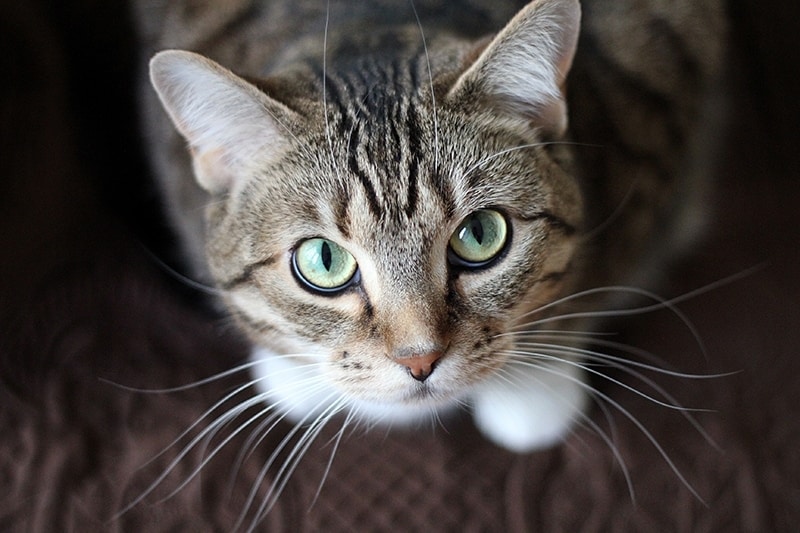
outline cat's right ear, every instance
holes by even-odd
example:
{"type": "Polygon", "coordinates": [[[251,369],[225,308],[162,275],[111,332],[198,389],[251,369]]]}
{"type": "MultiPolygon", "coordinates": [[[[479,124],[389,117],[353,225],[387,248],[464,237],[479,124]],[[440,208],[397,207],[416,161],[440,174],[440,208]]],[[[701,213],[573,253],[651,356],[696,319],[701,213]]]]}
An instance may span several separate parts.
{"type": "Polygon", "coordinates": [[[448,98],[458,106],[473,105],[485,106],[507,116],[524,119],[547,135],[559,137],[566,131],[567,115],[564,87],[576,49],[580,27],[581,11],[578,0],[534,0],[521,10],[480,53],[449,91],[448,98]]]}
{"type": "Polygon", "coordinates": [[[267,163],[278,158],[288,146],[287,133],[283,125],[292,120],[293,112],[278,102],[271,99],[253,85],[212,61],[198,54],[184,51],[169,50],[156,54],[150,62],[150,79],[164,107],[175,126],[189,143],[196,177],[202,187],[215,194],[230,191],[253,165],[267,163]]]}

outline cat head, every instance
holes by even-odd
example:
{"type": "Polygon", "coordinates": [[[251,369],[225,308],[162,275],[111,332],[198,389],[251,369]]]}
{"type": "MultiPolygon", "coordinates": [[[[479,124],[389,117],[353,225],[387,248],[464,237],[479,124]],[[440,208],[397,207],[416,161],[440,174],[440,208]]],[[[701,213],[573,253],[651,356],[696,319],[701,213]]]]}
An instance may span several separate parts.
{"type": "Polygon", "coordinates": [[[469,387],[501,369],[514,346],[514,332],[530,319],[530,313],[560,295],[570,283],[570,267],[582,221],[582,202],[577,184],[565,168],[552,141],[562,138],[568,121],[563,88],[576,45],[580,18],[578,1],[537,1],[527,6],[496,36],[478,43],[448,40],[400,63],[370,55],[321,72],[303,67],[266,80],[245,80],[197,53],[164,51],[151,60],[151,79],[170,118],[189,144],[197,182],[213,196],[208,207],[207,259],[213,276],[226,293],[226,303],[255,342],[279,353],[314,357],[334,385],[348,397],[378,403],[435,403],[461,397],[469,387]]]}

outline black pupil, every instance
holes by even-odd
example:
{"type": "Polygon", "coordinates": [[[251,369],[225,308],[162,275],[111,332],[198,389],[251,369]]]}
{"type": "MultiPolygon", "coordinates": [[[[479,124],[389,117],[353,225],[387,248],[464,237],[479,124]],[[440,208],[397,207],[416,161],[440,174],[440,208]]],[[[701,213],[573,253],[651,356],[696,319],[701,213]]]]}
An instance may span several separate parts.
{"type": "Polygon", "coordinates": [[[476,241],[480,245],[482,245],[483,237],[483,228],[481,223],[479,219],[476,217],[471,220],[470,229],[476,241]]]}
{"type": "Polygon", "coordinates": [[[327,271],[330,271],[332,262],[332,253],[328,242],[323,242],[321,246],[321,257],[323,265],[327,271]]]}

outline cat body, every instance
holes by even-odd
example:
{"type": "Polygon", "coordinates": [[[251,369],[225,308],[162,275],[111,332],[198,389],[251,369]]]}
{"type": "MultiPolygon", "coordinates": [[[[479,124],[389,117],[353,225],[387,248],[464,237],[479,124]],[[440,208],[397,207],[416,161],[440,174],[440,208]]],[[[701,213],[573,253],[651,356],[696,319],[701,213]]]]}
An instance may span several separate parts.
{"type": "Polygon", "coordinates": [[[153,89],[146,90],[146,131],[156,175],[171,217],[196,276],[218,287],[226,307],[252,342],[253,382],[259,398],[299,424],[314,424],[338,414],[368,423],[413,424],[467,404],[484,435],[505,448],[524,452],[557,442],[583,414],[591,390],[584,380],[582,334],[623,284],[644,284],[697,226],[713,105],[713,89],[722,56],[723,14],[720,2],[633,0],[579,3],[575,0],[537,0],[533,2],[350,2],[237,0],[216,4],[187,1],[135,3],[144,41],[159,53],[150,64],[153,89]]]}

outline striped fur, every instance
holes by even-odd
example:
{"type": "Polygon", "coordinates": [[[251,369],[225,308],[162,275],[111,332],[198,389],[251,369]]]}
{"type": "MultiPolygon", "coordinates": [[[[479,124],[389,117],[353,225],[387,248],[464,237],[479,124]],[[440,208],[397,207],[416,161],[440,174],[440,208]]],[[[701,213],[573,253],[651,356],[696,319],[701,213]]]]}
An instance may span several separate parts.
{"type": "MultiPolygon", "coordinates": [[[[154,48],[187,48],[202,55],[174,51],[158,55],[150,67],[153,83],[175,127],[190,144],[192,158],[150,94],[146,114],[154,164],[172,216],[197,275],[218,285],[229,310],[252,340],[261,393],[301,420],[296,405],[336,403],[369,419],[404,422],[463,401],[472,404],[478,425],[497,443],[522,452],[559,440],[584,407],[586,395],[575,342],[537,368],[513,366],[519,343],[534,327],[525,324],[570,312],[598,310],[604,303],[596,298],[574,298],[559,307],[547,304],[589,288],[640,281],[690,234],[707,164],[710,101],[722,54],[723,17],[719,1],[616,0],[584,3],[582,23],[577,0],[538,0],[530,4],[510,2],[320,2],[230,1],[216,11],[204,3],[186,0],[171,3],[137,2],[143,37],[154,48]],[[359,281],[335,296],[308,291],[293,275],[291,255],[302,240],[322,236],[346,248],[359,262],[359,281]],[[510,243],[490,266],[469,271],[448,261],[448,241],[460,222],[478,209],[500,210],[510,222],[510,243]],[[323,380],[313,393],[275,382],[288,354],[296,369],[312,360],[323,380]],[[428,380],[414,380],[400,360],[429,353],[443,353],[428,380]]],[[[559,326],[580,330],[583,321],[559,326]]]]}

